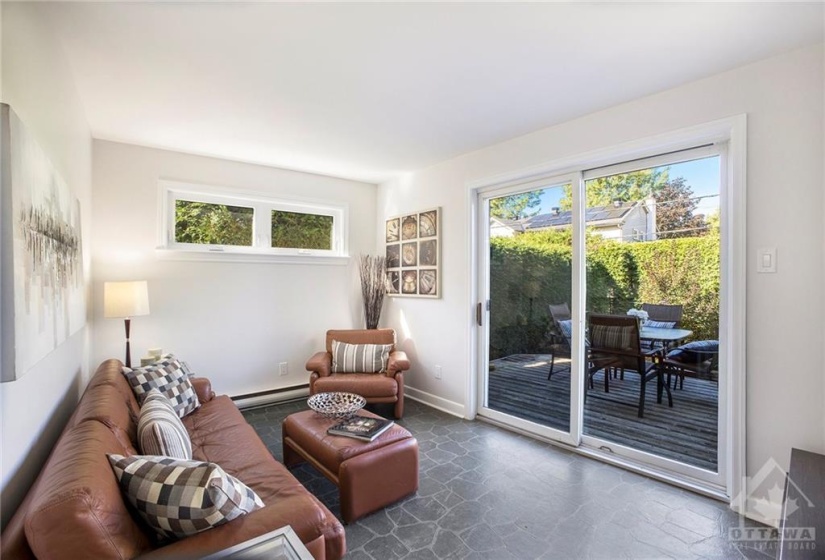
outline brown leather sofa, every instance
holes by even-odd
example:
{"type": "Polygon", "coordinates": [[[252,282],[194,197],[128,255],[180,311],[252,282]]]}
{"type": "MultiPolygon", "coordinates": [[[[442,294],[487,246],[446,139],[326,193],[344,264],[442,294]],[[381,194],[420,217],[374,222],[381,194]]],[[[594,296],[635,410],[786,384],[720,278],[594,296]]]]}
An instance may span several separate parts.
{"type": "Polygon", "coordinates": [[[329,330],[326,334],[326,351],[317,353],[308,360],[306,368],[310,373],[310,395],[322,392],[349,392],[363,396],[368,403],[395,403],[394,416],[399,419],[403,417],[404,403],[404,373],[410,366],[406,353],[395,348],[395,332],[392,328],[380,329],[348,330],[329,330]],[[331,373],[332,359],[332,340],[354,344],[394,344],[390,352],[386,373],[331,373]]]}
{"type": "Polygon", "coordinates": [[[318,560],[338,560],[345,554],[345,536],[342,524],[276,460],[227,396],[215,396],[207,378],[192,379],[202,407],[182,419],[191,437],[194,459],[214,462],[252,488],[264,502],[265,507],[220,526],[164,546],[158,546],[151,532],[127,508],[106,454],[136,454],[136,423],[140,409],[128,383],[121,373],[122,362],[109,359],[99,367],[36,481],[0,538],[0,556],[3,560],[60,558],[127,559],[134,557],[180,559],[198,558],[289,524],[313,555],[318,560]]]}

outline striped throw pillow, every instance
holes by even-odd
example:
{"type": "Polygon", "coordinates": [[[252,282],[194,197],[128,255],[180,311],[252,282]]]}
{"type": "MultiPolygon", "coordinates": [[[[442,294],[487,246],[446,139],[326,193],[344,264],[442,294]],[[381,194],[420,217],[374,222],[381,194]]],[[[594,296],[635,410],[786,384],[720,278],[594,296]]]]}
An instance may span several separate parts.
{"type": "Polygon", "coordinates": [[[182,418],[199,407],[200,405],[197,395],[187,372],[177,359],[168,358],[144,367],[132,369],[124,366],[122,372],[127,379],[137,399],[141,404],[150,390],[156,389],[170,400],[178,416],[182,418]]]}
{"type": "Polygon", "coordinates": [[[162,455],[180,459],[192,460],[192,450],[191,441],[187,432],[170,401],[156,389],[151,389],[147,395],[140,410],[137,432],[138,444],[141,451],[144,455],[162,455]]]}
{"type": "Polygon", "coordinates": [[[180,538],[192,535],[223,524],[265,506],[258,495],[239,480],[229,475],[218,464],[154,456],[125,456],[110,454],[108,457],[123,492],[142,518],[163,537],[180,538]]]}
{"type": "Polygon", "coordinates": [[[389,353],[393,346],[392,344],[351,344],[332,340],[332,373],[374,373],[386,371],[389,353]]]}

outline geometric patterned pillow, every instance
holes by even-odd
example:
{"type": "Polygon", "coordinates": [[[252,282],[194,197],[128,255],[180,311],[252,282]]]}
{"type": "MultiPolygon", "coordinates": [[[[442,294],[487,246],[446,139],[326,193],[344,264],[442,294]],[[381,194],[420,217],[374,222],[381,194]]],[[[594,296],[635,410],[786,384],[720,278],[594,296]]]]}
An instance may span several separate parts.
{"type": "Polygon", "coordinates": [[[187,376],[192,377],[195,375],[191,370],[187,362],[182,360],[171,353],[168,353],[163,355],[159,361],[166,360],[176,360],[180,364],[181,368],[187,376]]]}
{"type": "Polygon", "coordinates": [[[178,416],[182,418],[200,406],[197,395],[188,375],[181,365],[179,361],[173,358],[167,358],[147,366],[133,369],[123,366],[122,373],[127,379],[140,404],[151,389],[156,389],[170,400],[178,416]]]}
{"type": "Polygon", "coordinates": [[[171,401],[154,388],[147,395],[140,410],[137,431],[137,439],[141,453],[145,455],[160,455],[189,460],[192,460],[192,447],[189,435],[173,407],[171,401]]]}
{"type": "Polygon", "coordinates": [[[108,457],[123,492],[142,518],[162,536],[176,538],[186,537],[225,523],[264,506],[257,494],[240,481],[224,472],[221,467],[213,463],[154,456],[125,456],[109,454],[108,457]]]}
{"type": "Polygon", "coordinates": [[[331,345],[332,355],[331,373],[374,373],[387,371],[388,355],[393,346],[392,344],[350,344],[334,340],[331,345]]]}

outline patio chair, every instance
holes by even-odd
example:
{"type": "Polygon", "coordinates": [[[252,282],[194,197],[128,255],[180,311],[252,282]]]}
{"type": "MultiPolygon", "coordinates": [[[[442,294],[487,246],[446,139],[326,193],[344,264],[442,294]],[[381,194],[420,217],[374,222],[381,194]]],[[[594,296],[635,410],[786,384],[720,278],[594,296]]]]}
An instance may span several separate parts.
{"type": "Polygon", "coordinates": [[[648,322],[663,323],[673,323],[665,325],[649,325],[656,326],[660,328],[679,328],[683,313],[683,305],[677,305],[655,304],[642,303],[641,310],[648,312],[648,322]]]}
{"type": "MultiPolygon", "coordinates": [[[[643,303],[640,308],[648,313],[648,319],[645,325],[647,326],[661,328],[679,328],[683,313],[683,305],[653,304],[643,303]]],[[[646,350],[655,348],[659,350],[663,349],[662,343],[654,343],[646,341],[642,341],[642,348],[646,350]]]]}
{"type": "Polygon", "coordinates": [[[673,374],[673,388],[683,389],[685,377],[704,378],[718,382],[718,379],[713,379],[713,370],[718,366],[718,350],[719,344],[717,340],[696,341],[677,347],[669,352],[662,362],[662,366],[667,374],[667,382],[669,386],[673,374]]]}
{"type": "Polygon", "coordinates": [[[551,354],[550,367],[547,380],[550,380],[554,372],[555,358],[558,355],[569,358],[571,354],[572,327],[571,326],[571,313],[567,302],[558,305],[548,304],[548,312],[551,318],[547,335],[549,339],[551,354]]]}
{"type": "Polygon", "coordinates": [[[638,322],[635,317],[624,315],[606,315],[593,313],[588,315],[588,326],[590,343],[589,368],[588,374],[591,388],[593,387],[593,376],[600,370],[604,369],[605,392],[609,392],[609,368],[634,371],[640,375],[640,392],[638,406],[638,417],[643,419],[647,384],[652,379],[657,379],[657,402],[661,404],[663,388],[667,391],[669,407],[673,407],[671,389],[664,381],[663,371],[660,366],[656,350],[646,351],[642,350],[638,322]],[[653,360],[649,365],[648,359],[653,360]]]}

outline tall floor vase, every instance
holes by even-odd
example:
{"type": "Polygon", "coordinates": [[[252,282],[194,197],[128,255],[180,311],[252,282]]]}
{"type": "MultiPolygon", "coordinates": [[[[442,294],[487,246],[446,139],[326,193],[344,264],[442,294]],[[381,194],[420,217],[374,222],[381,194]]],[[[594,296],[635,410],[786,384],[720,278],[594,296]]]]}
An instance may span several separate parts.
{"type": "Polygon", "coordinates": [[[386,261],[384,256],[359,255],[359,267],[364,309],[366,329],[377,329],[386,290],[386,261]]]}

